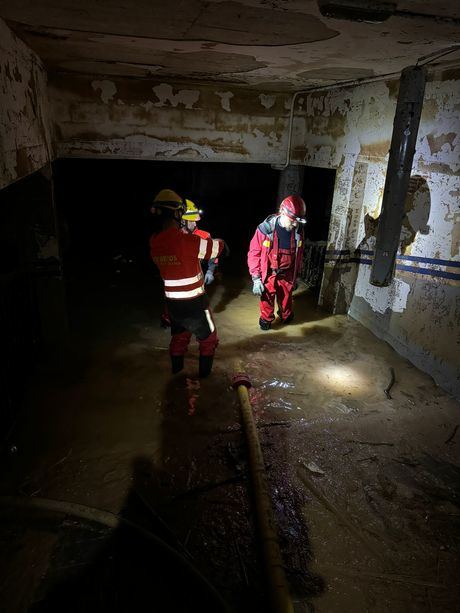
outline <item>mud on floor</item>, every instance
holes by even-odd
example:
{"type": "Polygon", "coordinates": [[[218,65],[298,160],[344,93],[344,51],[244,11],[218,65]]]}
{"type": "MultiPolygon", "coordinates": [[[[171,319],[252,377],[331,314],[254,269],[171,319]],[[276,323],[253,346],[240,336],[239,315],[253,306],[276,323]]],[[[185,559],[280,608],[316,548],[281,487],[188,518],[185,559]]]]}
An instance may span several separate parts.
{"type": "MultiPolygon", "coordinates": [[[[80,328],[88,332],[59,363],[44,363],[32,386],[27,410],[15,433],[16,452],[9,454],[0,482],[2,494],[66,500],[117,513],[160,537],[211,581],[235,611],[268,611],[261,559],[258,550],[244,435],[241,429],[237,399],[230,384],[236,358],[241,359],[252,381],[251,400],[258,426],[286,571],[297,611],[338,612],[400,612],[456,611],[458,596],[460,512],[459,404],[434,385],[433,381],[351,319],[321,313],[307,295],[297,296],[295,324],[262,333],[257,329],[257,305],[245,286],[232,292],[216,287],[213,298],[221,341],[213,374],[207,381],[196,380],[197,352],[192,347],[184,374],[170,377],[167,351],[168,333],[157,326],[159,309],[116,287],[108,318],[107,299],[79,312],[80,328]],[[392,367],[397,377],[388,397],[385,393],[392,367]]],[[[137,536],[60,513],[11,512],[2,504],[1,542],[8,559],[0,572],[2,597],[10,612],[61,609],[89,612],[96,603],[99,610],[142,610],[141,602],[156,603],[156,610],[203,610],[207,595],[157,549],[137,536]]]]}

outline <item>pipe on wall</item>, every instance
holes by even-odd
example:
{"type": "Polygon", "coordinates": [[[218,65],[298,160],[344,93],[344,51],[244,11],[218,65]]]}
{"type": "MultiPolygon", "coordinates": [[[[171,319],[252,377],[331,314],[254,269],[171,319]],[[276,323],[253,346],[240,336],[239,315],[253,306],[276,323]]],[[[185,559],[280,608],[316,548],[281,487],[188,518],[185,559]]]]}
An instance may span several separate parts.
{"type": "MultiPolygon", "coordinates": [[[[342,80],[332,84],[320,86],[312,86],[299,91],[293,92],[291,100],[288,127],[288,138],[286,156],[286,161],[282,164],[275,164],[271,166],[277,170],[284,170],[290,163],[292,140],[292,133],[296,98],[300,95],[306,95],[310,93],[321,91],[331,91],[335,89],[358,86],[376,82],[395,77],[400,75],[399,71],[380,75],[372,77],[367,77],[350,80],[342,80]]],[[[460,50],[460,45],[456,44],[449,47],[443,48],[418,59],[416,65],[421,66],[434,61],[444,56],[460,50]]]]}
{"type": "Polygon", "coordinates": [[[409,66],[402,71],[395,115],[381,211],[378,228],[374,258],[371,271],[370,283],[376,286],[385,287],[391,283],[393,277],[395,261],[399,245],[404,213],[404,208],[411,172],[424,95],[427,73],[425,68],[421,66],[409,66]]]}
{"type": "Polygon", "coordinates": [[[358,86],[381,81],[399,75],[398,71],[387,74],[350,80],[343,80],[329,85],[315,86],[294,92],[291,99],[288,126],[287,135],[287,145],[285,162],[281,164],[272,164],[272,168],[276,170],[284,170],[289,166],[291,159],[292,137],[295,107],[296,101],[299,95],[305,95],[322,91],[327,92],[338,89],[358,86]]]}

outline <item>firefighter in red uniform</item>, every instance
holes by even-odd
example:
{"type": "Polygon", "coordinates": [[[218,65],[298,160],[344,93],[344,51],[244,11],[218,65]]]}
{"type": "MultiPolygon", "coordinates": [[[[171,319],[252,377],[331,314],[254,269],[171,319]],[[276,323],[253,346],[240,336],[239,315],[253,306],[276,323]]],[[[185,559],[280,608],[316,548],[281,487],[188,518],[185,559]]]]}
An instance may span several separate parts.
{"type": "MultiPolygon", "coordinates": [[[[211,238],[210,233],[197,227],[197,222],[201,220],[202,211],[198,209],[194,203],[191,200],[185,199],[186,206],[186,210],[182,217],[183,227],[184,232],[191,234],[193,234],[205,239],[211,238]]],[[[211,258],[207,263],[207,267],[204,279],[205,285],[210,285],[214,280],[215,271],[216,271],[218,263],[218,258],[211,258]]]]}
{"type": "Polygon", "coordinates": [[[283,323],[289,323],[294,317],[292,306],[293,301],[292,294],[301,267],[303,246],[302,225],[306,223],[305,217],[306,211],[305,203],[299,195],[290,195],[281,202],[278,214],[270,216],[258,226],[250,244],[248,255],[248,262],[249,272],[253,281],[253,293],[260,297],[260,314],[259,325],[262,330],[269,330],[274,319],[274,305],[276,296],[278,307],[278,315],[283,323]]]}
{"type": "MultiPolygon", "coordinates": [[[[186,206],[186,210],[182,216],[182,230],[186,233],[193,234],[205,239],[211,238],[210,233],[197,227],[197,222],[201,220],[202,211],[198,209],[194,203],[190,200],[186,199],[185,202],[186,206]]],[[[207,268],[205,268],[204,283],[205,285],[209,285],[213,282],[218,263],[218,258],[212,258],[207,263],[207,268]]],[[[171,323],[166,303],[160,318],[160,323],[163,328],[170,328],[171,323]]]]}
{"type": "Polygon", "coordinates": [[[226,245],[221,239],[203,238],[193,234],[184,233],[181,228],[183,214],[186,209],[185,202],[173,190],[163,190],[156,196],[152,209],[153,214],[161,216],[161,231],[150,238],[151,257],[159,269],[163,281],[167,306],[171,321],[171,332],[170,353],[173,375],[184,368],[184,358],[193,333],[199,342],[199,376],[204,377],[211,373],[214,353],[218,343],[218,338],[205,290],[200,261],[218,257],[226,245]]]}

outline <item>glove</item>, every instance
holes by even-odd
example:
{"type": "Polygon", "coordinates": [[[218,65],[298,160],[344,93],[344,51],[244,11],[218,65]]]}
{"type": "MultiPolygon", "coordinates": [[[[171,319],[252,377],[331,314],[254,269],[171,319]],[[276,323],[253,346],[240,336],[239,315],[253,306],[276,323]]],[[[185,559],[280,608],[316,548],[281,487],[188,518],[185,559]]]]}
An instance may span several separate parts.
{"type": "Polygon", "coordinates": [[[205,285],[209,285],[214,281],[214,277],[213,273],[209,270],[207,270],[207,271],[204,278],[204,283],[205,285]]]}
{"type": "Polygon", "coordinates": [[[253,281],[253,287],[252,291],[254,295],[261,296],[264,290],[264,286],[260,278],[254,278],[253,281]]]}

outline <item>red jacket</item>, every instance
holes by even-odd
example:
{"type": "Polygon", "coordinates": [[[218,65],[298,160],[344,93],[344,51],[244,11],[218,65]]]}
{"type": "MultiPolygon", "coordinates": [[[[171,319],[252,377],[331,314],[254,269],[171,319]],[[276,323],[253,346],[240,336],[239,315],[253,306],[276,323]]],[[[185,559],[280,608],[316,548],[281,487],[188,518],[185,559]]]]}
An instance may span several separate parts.
{"type": "Polygon", "coordinates": [[[198,228],[194,228],[192,235],[193,234],[205,239],[211,238],[211,236],[209,232],[202,230],[198,228]]]}
{"type": "MultiPolygon", "coordinates": [[[[210,258],[208,262],[208,265],[207,270],[214,274],[218,264],[218,259],[217,257],[215,258],[210,258]]],[[[198,228],[194,228],[193,234],[205,239],[211,238],[211,236],[209,232],[202,230],[198,228]]]]}
{"type": "MultiPolygon", "coordinates": [[[[279,216],[277,215],[271,215],[257,227],[256,231],[250,243],[248,254],[248,264],[249,272],[252,278],[260,278],[264,284],[269,276],[270,267],[269,256],[275,247],[275,243],[273,239],[276,222],[279,216]]],[[[295,280],[301,268],[302,260],[303,246],[302,233],[295,229],[295,259],[293,279],[295,280]]]]}
{"type": "Polygon", "coordinates": [[[151,257],[158,267],[165,286],[165,296],[169,299],[190,299],[205,293],[203,276],[200,263],[202,259],[208,260],[217,257],[222,251],[224,244],[220,239],[203,238],[195,234],[186,234],[174,226],[152,236],[150,240],[151,257]]]}

